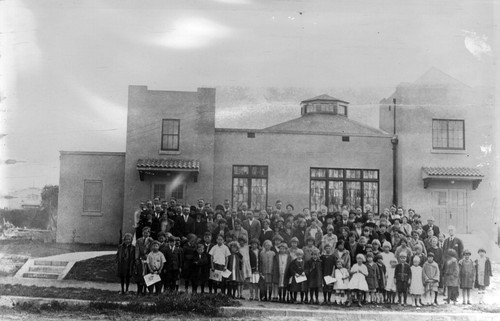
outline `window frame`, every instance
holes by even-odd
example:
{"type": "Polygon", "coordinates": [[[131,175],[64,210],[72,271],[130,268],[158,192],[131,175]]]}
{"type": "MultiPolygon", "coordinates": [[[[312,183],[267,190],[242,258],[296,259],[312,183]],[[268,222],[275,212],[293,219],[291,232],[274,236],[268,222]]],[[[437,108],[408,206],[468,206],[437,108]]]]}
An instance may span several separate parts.
{"type": "Polygon", "coordinates": [[[83,197],[82,212],[85,213],[102,213],[103,201],[103,188],[104,188],[103,184],[103,180],[89,179],[84,179],[83,193],[83,197]],[[100,198],[99,209],[97,210],[89,210],[87,205],[86,207],[86,198],[89,196],[94,196],[92,195],[86,195],[86,189],[87,183],[100,183],[100,187],[101,189],[100,194],[100,198]]]}
{"type": "Polygon", "coordinates": [[[182,186],[182,193],[183,198],[178,198],[177,195],[174,196],[172,193],[176,190],[170,190],[169,187],[172,183],[171,181],[165,181],[161,180],[163,181],[152,181],[151,184],[150,194],[152,199],[156,197],[155,192],[155,185],[164,185],[164,193],[165,194],[160,197],[162,200],[166,200],[169,201],[171,197],[175,197],[178,201],[185,202],[186,198],[187,186],[187,182],[184,182],[179,185],[182,186]]]}
{"type": "Polygon", "coordinates": [[[180,149],[180,119],[178,119],[164,118],[163,120],[162,118],[161,129],[161,143],[160,150],[163,151],[179,151],[180,149]],[[165,134],[164,131],[164,125],[165,121],[170,121],[177,122],[177,134],[165,134]],[[176,149],[172,148],[164,148],[164,140],[166,136],[170,136],[177,137],[177,147],[176,149]]]}
{"type": "Polygon", "coordinates": [[[251,207],[252,193],[252,179],[266,179],[266,200],[265,205],[262,206],[261,210],[267,208],[268,200],[268,196],[269,190],[268,192],[269,176],[269,165],[250,165],[236,164],[232,166],[231,185],[231,204],[232,208],[235,208],[234,199],[234,178],[240,178],[247,179],[248,193],[247,200],[243,201],[247,203],[249,209],[256,210],[251,207]],[[252,167],[264,167],[267,175],[252,175],[252,167]],[[235,174],[235,167],[244,167],[242,166],[249,167],[248,175],[242,174],[235,174]]]}
{"type": "Polygon", "coordinates": [[[346,205],[347,189],[348,182],[360,182],[361,200],[359,205],[364,209],[365,204],[364,203],[365,198],[364,189],[364,184],[362,183],[369,182],[378,183],[377,193],[377,197],[378,211],[373,214],[380,213],[380,169],[358,168],[347,168],[325,167],[310,167],[309,172],[309,208],[312,209],[311,196],[311,181],[325,181],[325,205],[328,209],[329,199],[329,182],[343,182],[342,190],[343,194],[342,206],[346,205]],[[360,178],[347,178],[346,173],[348,171],[361,171],[360,178]],[[325,177],[312,177],[312,170],[325,170],[325,177]],[[364,176],[366,171],[373,171],[377,172],[377,178],[365,178],[364,176]],[[329,177],[330,170],[335,171],[342,171],[342,177],[329,177]]]}
{"type": "Polygon", "coordinates": [[[432,129],[431,133],[432,135],[431,139],[432,147],[433,150],[465,150],[465,146],[466,142],[465,137],[465,120],[463,119],[451,119],[433,118],[432,121],[432,129]],[[461,122],[462,124],[463,131],[462,132],[462,147],[449,147],[450,143],[449,134],[449,123],[451,122],[461,122]],[[446,122],[446,136],[447,134],[446,141],[446,147],[436,147],[434,144],[434,124],[435,120],[437,122],[446,122]]]}

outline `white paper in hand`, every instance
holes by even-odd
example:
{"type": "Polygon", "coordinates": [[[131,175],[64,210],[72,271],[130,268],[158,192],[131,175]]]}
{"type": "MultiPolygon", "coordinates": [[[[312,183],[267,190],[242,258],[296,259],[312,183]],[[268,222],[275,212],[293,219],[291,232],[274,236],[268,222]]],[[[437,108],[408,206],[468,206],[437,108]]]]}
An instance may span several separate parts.
{"type": "Polygon", "coordinates": [[[301,276],[297,276],[295,277],[296,283],[301,283],[307,280],[307,277],[304,275],[299,275],[301,276]]]}
{"type": "Polygon", "coordinates": [[[226,270],[222,272],[222,277],[224,278],[228,278],[232,273],[230,270],[226,269],[226,270]]]}
{"type": "Polygon", "coordinates": [[[324,279],[325,283],[328,285],[336,282],[337,280],[331,276],[325,276],[324,279]]]}

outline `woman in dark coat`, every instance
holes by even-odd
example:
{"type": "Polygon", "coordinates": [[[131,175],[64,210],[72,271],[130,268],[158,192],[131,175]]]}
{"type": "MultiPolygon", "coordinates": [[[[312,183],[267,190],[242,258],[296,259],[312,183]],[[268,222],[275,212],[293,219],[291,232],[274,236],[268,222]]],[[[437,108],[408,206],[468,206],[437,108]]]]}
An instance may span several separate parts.
{"type": "Polygon", "coordinates": [[[121,285],[121,294],[128,292],[131,277],[133,273],[133,269],[135,257],[135,246],[131,245],[132,239],[132,234],[126,233],[123,238],[123,242],[119,245],[118,250],[116,255],[117,271],[117,275],[120,279],[121,285]]]}

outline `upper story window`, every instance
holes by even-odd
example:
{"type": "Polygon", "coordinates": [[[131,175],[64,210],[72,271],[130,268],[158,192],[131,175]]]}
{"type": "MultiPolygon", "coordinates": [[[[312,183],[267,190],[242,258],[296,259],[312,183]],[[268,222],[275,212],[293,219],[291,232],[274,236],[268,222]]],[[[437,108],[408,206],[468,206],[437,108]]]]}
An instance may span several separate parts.
{"type": "Polygon", "coordinates": [[[461,150],[465,149],[465,131],[464,120],[432,119],[432,145],[433,149],[446,149],[461,150]]]}
{"type": "Polygon", "coordinates": [[[178,151],[179,149],[180,124],[180,119],[162,119],[162,132],[161,149],[165,151],[178,151]]]}
{"type": "Polygon", "coordinates": [[[318,97],[317,99],[315,98],[301,102],[301,115],[318,113],[323,114],[329,114],[347,116],[348,112],[347,108],[349,103],[339,100],[335,98],[323,95],[318,97]]]}

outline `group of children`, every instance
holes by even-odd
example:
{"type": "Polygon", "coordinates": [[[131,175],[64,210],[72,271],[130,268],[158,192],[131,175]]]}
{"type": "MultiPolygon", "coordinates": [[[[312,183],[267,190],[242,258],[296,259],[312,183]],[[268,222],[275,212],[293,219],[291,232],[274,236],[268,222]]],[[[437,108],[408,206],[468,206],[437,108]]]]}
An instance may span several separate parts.
{"type": "Polygon", "coordinates": [[[243,288],[248,287],[250,291],[250,300],[319,304],[319,292],[323,292],[323,304],[350,305],[355,302],[360,307],[363,303],[407,305],[407,296],[411,294],[413,306],[437,305],[438,286],[441,282],[448,292],[447,302],[456,302],[459,286],[463,291],[463,304],[470,304],[470,290],[474,287],[479,289],[481,303],[491,272],[491,265],[482,249],[478,251],[479,257],[474,263],[468,250],[463,251],[463,258],[458,261],[456,251],[448,249],[442,268],[434,261],[434,253],[429,251],[426,257],[417,252],[410,258],[404,248],[393,252],[391,243],[384,241],[381,252],[375,253],[367,246],[365,255],[360,253],[355,256],[355,263],[351,264],[351,253],[345,248],[343,240],[338,241],[335,247],[326,242],[322,251],[314,245],[315,239],[311,237],[307,238],[304,246],[299,249],[299,239],[292,237],[289,247],[279,236],[261,243],[258,239],[247,240],[243,234],[235,241],[227,242],[221,233],[216,238],[216,243],[212,245],[212,233],[206,232],[202,241],[192,234],[188,236],[185,244],[181,246],[180,239],[160,233],[157,240],[151,239],[149,228],[145,227],[140,238],[132,246],[132,234],[125,234],[117,252],[118,274],[121,280],[123,294],[128,291],[131,277],[135,277],[139,294],[167,291],[178,291],[181,278],[186,292],[190,283],[192,292],[204,292],[206,285],[210,293],[222,292],[234,297],[243,299],[243,288]],[[146,287],[144,278],[146,274],[157,274],[161,281],[146,287]]]}

